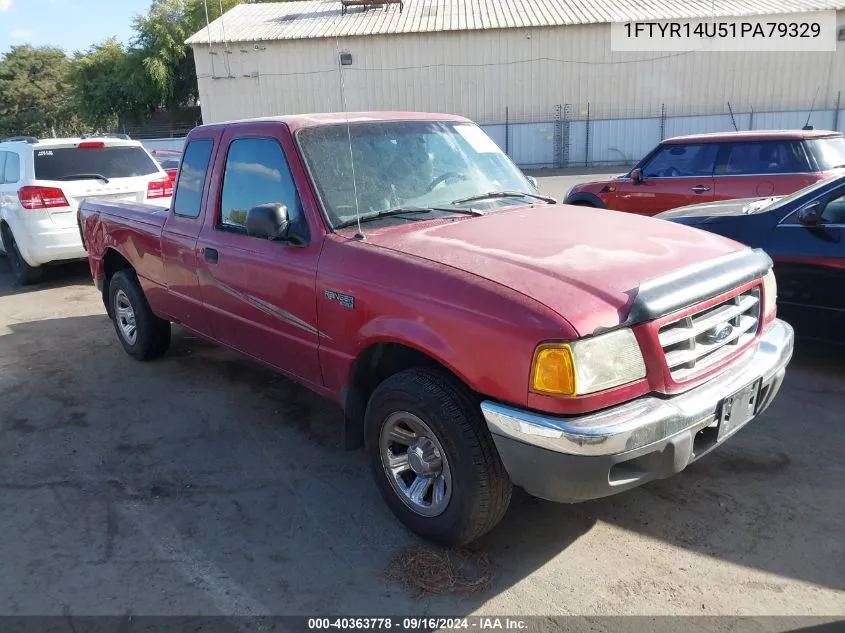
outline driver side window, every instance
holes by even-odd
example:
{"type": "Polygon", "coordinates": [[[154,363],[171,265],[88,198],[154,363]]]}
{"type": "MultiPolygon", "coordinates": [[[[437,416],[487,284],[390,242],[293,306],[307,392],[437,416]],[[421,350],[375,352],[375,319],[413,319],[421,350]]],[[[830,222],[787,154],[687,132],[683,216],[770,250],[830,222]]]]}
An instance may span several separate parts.
{"type": "Polygon", "coordinates": [[[685,177],[708,176],[712,174],[719,144],[713,143],[705,143],[703,144],[665,144],[643,169],[643,175],[648,178],[673,177],[685,177]]]}
{"type": "Polygon", "coordinates": [[[826,205],[820,217],[820,222],[824,224],[845,224],[845,195],[841,195],[830,200],[826,205]]]}
{"type": "Polygon", "coordinates": [[[275,139],[265,138],[241,138],[233,141],[229,148],[223,182],[220,219],[217,229],[245,232],[247,212],[254,207],[265,204],[278,203],[286,206],[292,224],[299,222],[301,217],[299,197],[296,188],[281,147],[275,139]]]}

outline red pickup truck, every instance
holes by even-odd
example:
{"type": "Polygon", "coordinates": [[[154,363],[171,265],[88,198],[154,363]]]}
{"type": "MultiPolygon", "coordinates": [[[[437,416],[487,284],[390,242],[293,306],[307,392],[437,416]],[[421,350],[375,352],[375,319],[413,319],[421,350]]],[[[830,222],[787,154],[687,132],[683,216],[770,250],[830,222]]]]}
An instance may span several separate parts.
{"type": "Polygon", "coordinates": [[[480,128],[460,117],[408,112],[283,117],[200,126],[188,136],[170,210],[118,202],[84,202],[77,214],[93,277],[125,351],[141,361],[159,357],[168,348],[172,323],[251,356],[341,404],[348,448],[365,445],[377,485],[394,514],[414,532],[441,544],[467,543],[492,528],[505,514],[514,484],[545,500],[576,502],[610,495],[683,470],[766,409],[777,393],[793,350],[793,329],[775,317],[776,289],[769,256],[718,236],[672,223],[599,209],[563,207],[544,197],[480,128]]]}

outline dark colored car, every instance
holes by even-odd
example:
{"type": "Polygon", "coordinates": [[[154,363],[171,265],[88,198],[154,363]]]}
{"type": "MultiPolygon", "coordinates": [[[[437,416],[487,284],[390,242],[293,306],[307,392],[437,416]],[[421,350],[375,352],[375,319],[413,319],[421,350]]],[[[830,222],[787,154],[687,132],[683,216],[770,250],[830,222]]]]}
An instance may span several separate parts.
{"type": "Polygon", "coordinates": [[[792,130],[724,133],[681,136],[665,140],[640,161],[631,171],[615,178],[576,185],[565,196],[564,203],[605,208],[651,216],[680,206],[722,200],[789,194],[835,174],[837,169],[845,167],[845,139],[837,132],[817,130],[792,130]]]}
{"type": "Polygon", "coordinates": [[[177,150],[151,150],[150,153],[161,167],[167,174],[171,181],[175,183],[176,178],[182,158],[182,152],[177,150]]]}
{"type": "Polygon", "coordinates": [[[806,337],[845,342],[845,243],[842,238],[845,227],[845,174],[807,187],[789,196],[738,200],[682,207],[655,217],[700,228],[765,250],[774,261],[774,269],[779,288],[778,314],[795,326],[798,333],[806,337]]]}

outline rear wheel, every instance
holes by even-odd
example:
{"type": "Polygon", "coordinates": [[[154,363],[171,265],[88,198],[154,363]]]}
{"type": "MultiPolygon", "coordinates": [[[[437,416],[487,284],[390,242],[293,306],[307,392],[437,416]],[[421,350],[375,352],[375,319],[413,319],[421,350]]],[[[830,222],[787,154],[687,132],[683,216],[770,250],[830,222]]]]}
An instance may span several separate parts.
{"type": "Polygon", "coordinates": [[[392,376],[378,386],[368,404],[366,418],[367,450],[375,480],[386,502],[396,517],[410,530],[425,538],[442,545],[460,545],[473,541],[493,528],[504,516],[510,501],[512,486],[496,450],[475,398],[465,386],[445,372],[428,369],[411,369],[392,376]]]}
{"type": "Polygon", "coordinates": [[[21,255],[14,237],[11,231],[8,227],[4,227],[2,237],[12,271],[20,285],[28,285],[40,283],[43,278],[43,267],[39,266],[31,266],[25,261],[21,255]]]}
{"type": "Polygon", "coordinates": [[[109,303],[112,319],[119,339],[125,350],[130,356],[142,361],[151,360],[160,356],[166,352],[170,344],[171,330],[170,323],[156,316],[151,310],[134,271],[129,268],[115,272],[109,283],[109,303]]]}

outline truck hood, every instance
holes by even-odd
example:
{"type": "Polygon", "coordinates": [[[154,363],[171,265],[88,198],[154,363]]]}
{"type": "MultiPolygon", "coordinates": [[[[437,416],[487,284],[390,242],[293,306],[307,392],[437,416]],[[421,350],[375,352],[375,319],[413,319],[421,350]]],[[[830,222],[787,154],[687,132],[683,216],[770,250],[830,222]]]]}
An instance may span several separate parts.
{"type": "Polygon", "coordinates": [[[367,233],[367,242],[453,267],[484,278],[533,298],[555,311],[573,326],[581,336],[622,323],[627,317],[638,287],[642,282],[665,275],[681,267],[709,260],[745,248],[737,243],[719,236],[673,223],[620,212],[563,205],[539,205],[492,212],[485,216],[433,222],[409,223],[367,233]]]}
{"type": "Polygon", "coordinates": [[[764,212],[783,196],[773,196],[771,197],[739,199],[726,200],[680,207],[659,214],[655,217],[666,220],[674,220],[680,218],[696,219],[686,224],[698,224],[705,223],[711,218],[730,216],[750,215],[764,212]]]}

